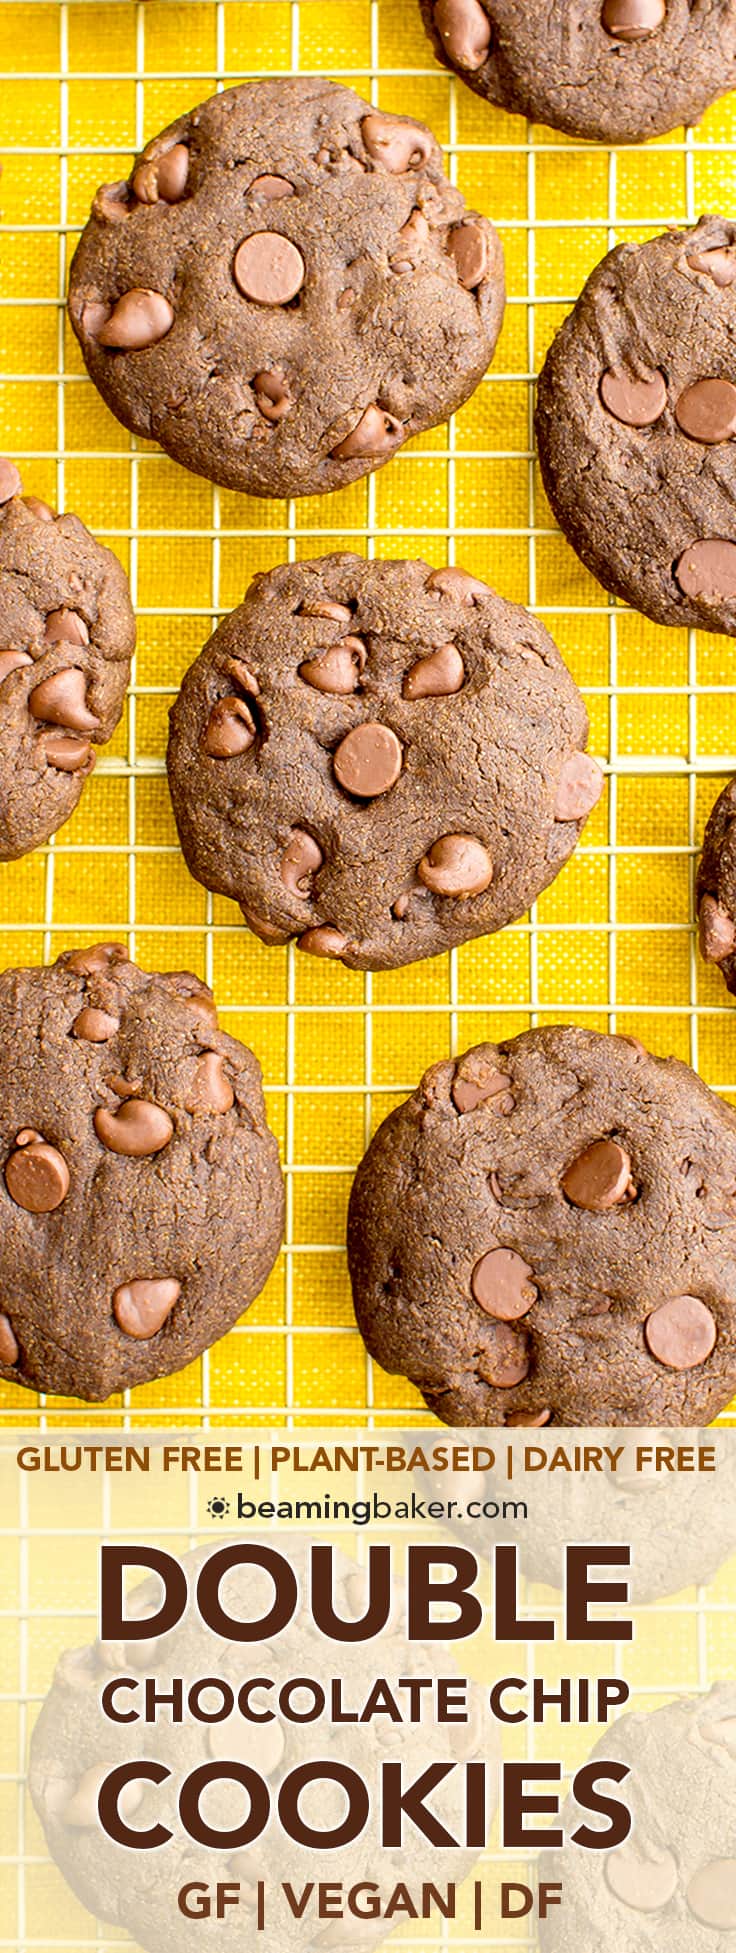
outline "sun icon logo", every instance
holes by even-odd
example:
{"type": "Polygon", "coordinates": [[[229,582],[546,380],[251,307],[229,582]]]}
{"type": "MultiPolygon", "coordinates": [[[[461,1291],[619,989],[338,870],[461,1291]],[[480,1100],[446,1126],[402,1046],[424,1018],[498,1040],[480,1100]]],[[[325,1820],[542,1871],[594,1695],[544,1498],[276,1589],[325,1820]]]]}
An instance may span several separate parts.
{"type": "Polygon", "coordinates": [[[219,1519],[226,1517],[230,1509],[228,1501],[221,1497],[217,1496],[212,1498],[208,1501],[207,1510],[211,1516],[219,1519]]]}

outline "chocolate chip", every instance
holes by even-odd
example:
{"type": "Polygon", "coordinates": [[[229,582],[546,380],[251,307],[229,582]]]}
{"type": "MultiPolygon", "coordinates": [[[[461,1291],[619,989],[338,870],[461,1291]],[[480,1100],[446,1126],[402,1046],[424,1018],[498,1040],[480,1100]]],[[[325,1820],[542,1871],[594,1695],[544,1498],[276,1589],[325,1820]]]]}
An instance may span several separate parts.
{"type": "Polygon", "coordinates": [[[493,1345],[476,1358],[476,1369],[481,1379],[500,1389],[511,1388],[525,1379],[529,1372],[530,1363],[525,1338],[501,1321],[495,1329],[493,1345]]]}
{"type": "Polygon", "coordinates": [[[604,0],[601,15],[602,26],[611,37],[628,42],[634,42],[651,37],[662,26],[666,13],[665,0],[604,0]]]}
{"type": "Polygon", "coordinates": [[[350,624],[352,620],[352,612],[348,606],[330,599],[320,598],[316,598],[309,600],[305,600],[300,606],[298,616],[326,618],[341,624],[350,624]]]}
{"type": "Polygon", "coordinates": [[[716,247],[705,251],[693,253],[687,257],[688,266],[693,270],[710,277],[719,289],[729,288],[736,280],[736,255],[726,248],[716,247]]]}
{"type": "Polygon", "coordinates": [[[85,621],[78,613],[66,607],[49,612],[45,620],[44,635],[47,643],[67,642],[79,646],[89,645],[89,631],[85,621]]]}
{"type": "Polygon", "coordinates": [[[714,445],[729,439],[736,433],[736,386],[726,379],[708,378],[692,383],[680,396],[675,407],[675,417],[680,428],[689,438],[705,445],[714,445]]]}
{"type": "Polygon", "coordinates": [[[702,897],[698,912],[700,949],[705,960],[719,963],[732,954],[736,945],[736,925],[727,911],[712,895],[707,894],[702,897]]]}
{"type": "Polygon", "coordinates": [[[617,1850],[607,1855],[604,1868],[606,1882],[610,1890],[619,1901],[633,1910],[645,1913],[658,1911],[672,1900],[678,1884],[678,1869],[676,1861],[669,1851],[643,1838],[638,1831],[636,1837],[628,1840],[617,1850]]]}
{"type": "Polygon", "coordinates": [[[568,1166],[561,1178],[561,1186],[568,1200],[574,1205],[591,1212],[604,1213],[632,1197],[636,1190],[631,1178],[631,1163],[629,1154],[616,1140],[605,1138],[593,1143],[568,1166]]]}
{"type": "Polygon", "coordinates": [[[32,495],[27,495],[22,498],[24,506],[39,520],[49,523],[56,521],[56,512],[47,502],[32,495]]]}
{"type": "Polygon", "coordinates": [[[389,261],[396,272],[403,272],[411,269],[422,247],[428,240],[430,233],[430,226],[424,214],[416,208],[399,231],[399,242],[396,250],[389,261]]]}
{"type": "MultiPolygon", "coordinates": [[[[60,1813],[65,1823],[76,1828],[91,1828],[98,1824],[98,1802],[101,1786],[113,1765],[108,1762],[92,1766],[83,1773],[60,1813]]],[[[121,1815],[126,1821],[135,1813],[143,1798],[145,1786],[141,1780],[132,1780],[123,1787],[118,1802],[121,1815]]]]}
{"type": "Polygon", "coordinates": [[[250,185],[248,194],[256,196],[268,201],[277,201],[295,194],[294,185],[283,176],[276,174],[264,173],[254,178],[250,185]]]}
{"type": "Polygon", "coordinates": [[[675,566],[676,580],[684,594],[695,600],[699,599],[708,603],[718,603],[736,598],[736,543],[722,538],[713,538],[694,542],[683,552],[675,566]]]}
{"type": "Polygon", "coordinates": [[[16,1148],[6,1163],[4,1175],[8,1192],[15,1203],[27,1211],[36,1214],[52,1212],[61,1205],[69,1190],[70,1174],[66,1161],[59,1150],[34,1133],[30,1133],[27,1139],[25,1129],[17,1135],[16,1148]]]}
{"type": "Polygon", "coordinates": [[[381,164],[393,174],[403,174],[419,168],[428,161],[432,153],[433,144],[429,131],[419,125],[374,113],[363,117],[362,134],[366,150],[373,161],[381,164]]]}
{"type": "Polygon", "coordinates": [[[0,1313],[0,1362],[6,1367],[14,1367],[17,1363],[19,1355],[19,1347],[9,1317],[4,1313],[0,1313]]]}
{"type": "Polygon", "coordinates": [[[434,23],[452,63],[469,72],[476,72],[484,65],[489,53],[491,41],[490,23],[480,0],[434,0],[434,23]]]}
{"type": "Polygon", "coordinates": [[[728,1931],[736,1929],[736,1858],[716,1858],[698,1869],[688,1883],[686,1895],[689,1908],[696,1918],[710,1928],[728,1931]]]}
{"type": "Polygon", "coordinates": [[[252,383],[256,406],[264,418],[274,424],[278,423],[289,410],[292,404],[291,396],[284,376],[280,371],[264,369],[255,375],[252,383]]]}
{"type": "Polygon", "coordinates": [[[490,1101],[497,1110],[512,1111],[515,1103],[508,1074],[495,1067],[475,1076],[464,1076],[456,1071],[451,1093],[455,1105],[460,1114],[465,1114],[490,1101]]]}
{"type": "Polygon", "coordinates": [[[212,1758],[232,1760],[256,1769],[266,1777],[273,1776],[284,1754],[285,1740],[283,1728],[278,1720],[254,1724],[237,1717],[233,1723],[232,1719],[207,1727],[207,1747],[212,1758]]]}
{"type": "Polygon", "coordinates": [[[636,428],[644,428],[651,425],[659,419],[667,403],[667,389],[663,374],[659,370],[647,378],[632,376],[619,367],[604,372],[600,382],[600,393],[602,401],[608,412],[621,423],[636,428]]]}
{"type": "Polygon", "coordinates": [[[235,1095],[224,1068],[224,1058],[218,1053],[207,1051],[197,1062],[189,1095],[186,1101],[186,1109],[194,1114],[209,1111],[222,1115],[233,1107],[235,1095]]]}
{"type": "Polygon", "coordinates": [[[164,1109],[153,1103],[137,1098],[129,1098],[114,1112],[104,1107],[98,1107],[93,1116],[96,1133],[102,1144],[110,1151],[127,1157],[142,1158],[157,1154],[169,1143],[174,1131],[173,1122],[164,1109]]]}
{"type": "Polygon", "coordinates": [[[427,697],[449,696],[460,691],[464,682],[465,673],[462,657],[454,644],[448,642],[433,653],[419,659],[404,676],[401,695],[411,700],[427,697]]]}
{"type": "Polygon", "coordinates": [[[490,593],[489,586],[457,566],[448,565],[432,572],[426,583],[427,592],[440,597],[444,595],[452,596],[462,603],[473,604],[484,601],[490,593]]]}
{"type": "Polygon", "coordinates": [[[147,349],[161,341],[170,332],[175,316],[173,307],[163,295],[153,290],[133,288],[119,298],[106,322],[99,327],[96,333],[97,342],[104,347],[128,352],[147,349]]]}
{"type": "Polygon", "coordinates": [[[5,457],[0,457],[0,506],[5,504],[21,493],[22,486],[22,480],[19,472],[14,463],[5,457]]]}
{"type": "Polygon", "coordinates": [[[148,1340],[159,1331],[181,1294],[181,1282],[171,1278],[135,1279],[114,1289],[112,1300],[113,1312],[118,1325],[125,1334],[137,1340],[148,1340]]]}
{"type": "Polygon", "coordinates": [[[302,680],[322,693],[343,696],[351,695],[358,687],[360,678],[367,661],[367,650],[361,638],[349,636],[314,658],[307,660],[299,666],[299,675],[302,680]]]}
{"type": "Polygon", "coordinates": [[[442,896],[464,899],[482,892],[490,885],[493,877],[493,864],[489,851],[476,837],[459,834],[449,834],[437,840],[418,864],[417,873],[420,880],[432,893],[442,896]]]}
{"type": "Polygon", "coordinates": [[[321,866],[324,858],[321,849],[309,833],[297,828],[293,832],[280,863],[280,878],[291,895],[309,897],[313,890],[313,877],[321,866]]]}
{"type": "Polygon", "coordinates": [[[134,173],[132,180],[132,190],[140,202],[152,204],[160,200],[170,204],[177,203],[184,197],[187,185],[190,159],[188,147],[182,143],[176,143],[164,154],[154,158],[144,158],[134,173]]]}
{"type": "Polygon", "coordinates": [[[604,779],[601,770],[594,760],[584,753],[577,752],[570,755],[563,763],[558,782],[554,806],[554,819],[558,821],[583,820],[592,811],[603,793],[604,779]]]}
{"type": "Polygon", "coordinates": [[[391,912],[395,919],[399,920],[403,920],[409,908],[409,897],[408,893],[402,893],[394,902],[391,907],[391,912]]]}
{"type": "Polygon", "coordinates": [[[467,290],[475,290],[488,275],[490,267],[490,255],[488,234],[481,224],[469,218],[453,228],[449,233],[447,249],[455,263],[460,284],[467,290]]]}
{"type": "Polygon", "coordinates": [[[548,1424],[552,1416],[551,1408],[545,1407],[537,1413],[529,1412],[519,1412],[507,1414],[504,1420],[506,1427],[520,1427],[539,1428],[548,1424]]]}
{"type": "Polygon", "coordinates": [[[666,1367],[679,1371],[686,1371],[697,1367],[706,1361],[715,1346],[717,1335],[716,1324],[710,1310],[699,1298],[685,1294],[665,1302],[650,1314],[645,1323],[644,1334],[651,1354],[666,1367]]]}
{"type": "Polygon", "coordinates": [[[364,722],[346,735],[334,753],[333,765],[336,778],[345,791],[359,798],[370,799],[389,791],[396,783],[401,772],[403,761],[402,747],[395,733],[389,728],[377,722],[364,722]]]}
{"type": "Polygon", "coordinates": [[[83,332],[91,338],[95,339],[100,330],[110,319],[112,308],[109,304],[99,301],[88,300],[82,304],[80,315],[80,326],[83,332]]]}
{"type": "Polygon", "coordinates": [[[512,1321],[526,1315],[537,1300],[538,1290],[529,1279],[534,1271],[518,1253],[508,1249],[497,1247],[484,1253],[474,1266],[471,1278],[471,1287],[474,1298],[485,1313],[504,1321],[512,1321]]]}
{"type": "Polygon", "coordinates": [[[14,670],[33,664],[33,660],[27,653],[8,649],[0,652],[0,686],[5,680],[14,670]]]}
{"type": "Polygon", "coordinates": [[[101,1009],[87,1006],[83,1008],[76,1017],[71,1027],[72,1035],[78,1039],[95,1043],[104,1043],[116,1034],[120,1026],[119,1018],[101,1009]]]}
{"type": "Polygon", "coordinates": [[[348,946],[348,938],[337,928],[329,924],[323,924],[311,928],[301,934],[297,942],[297,948],[310,954],[322,957],[340,957],[348,946]]]}
{"type": "Polygon", "coordinates": [[[261,942],[269,946],[282,946],[290,941],[292,932],[272,924],[241,903],[241,911],[248,926],[261,942]]]}
{"type": "Polygon", "coordinates": [[[30,712],[36,720],[57,725],[78,732],[93,732],[99,729],[99,721],[86,704],[86,676],[79,668],[69,667],[52,674],[31,691],[28,702],[30,712]]]}
{"type": "Polygon", "coordinates": [[[97,974],[108,970],[120,962],[129,962],[127,948],[117,941],[99,944],[67,954],[66,968],[71,971],[85,975],[97,974]]]}
{"type": "Polygon", "coordinates": [[[250,749],[256,741],[256,727],[252,713],[244,701],[234,695],[225,697],[214,705],[210,714],[203,742],[204,750],[213,758],[230,758],[250,749]]]}
{"type": "Polygon", "coordinates": [[[376,404],[371,404],[365,409],[351,432],[330,451],[333,459],[346,460],[361,457],[388,454],[404,436],[403,423],[376,404]]]}
{"type": "Polygon", "coordinates": [[[89,741],[67,737],[60,733],[52,735],[44,741],[44,754],[47,764],[62,772],[75,773],[85,768],[89,771],[93,770],[95,763],[95,757],[89,741]]]}
{"type": "Polygon", "coordinates": [[[306,275],[304,260],[300,251],[288,238],[279,233],[264,231],[252,234],[243,240],[236,250],[233,262],[233,273],[236,284],[243,296],[255,303],[274,306],[285,305],[295,298],[301,289],[306,275]]]}

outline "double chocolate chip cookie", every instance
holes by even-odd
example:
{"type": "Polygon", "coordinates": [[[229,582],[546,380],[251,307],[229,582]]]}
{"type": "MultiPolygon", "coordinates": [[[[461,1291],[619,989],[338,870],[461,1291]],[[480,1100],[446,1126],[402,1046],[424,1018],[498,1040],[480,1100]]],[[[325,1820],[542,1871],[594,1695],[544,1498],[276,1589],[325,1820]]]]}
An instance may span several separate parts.
{"type": "Polygon", "coordinates": [[[276,1141],[266,1125],[259,1067],[251,1052],[219,1029],[211,992],[190,973],[148,974],[131,963],[121,945],[107,944],[63,954],[52,968],[11,969],[0,976],[0,1046],[13,1060],[4,1068],[0,1098],[0,1373],[7,1382],[93,1401],[182,1368],[225,1333],[262,1288],[281,1243],[283,1199],[276,1141]]]}
{"type": "Polygon", "coordinates": [[[571,545],[604,587],[658,622],[736,635],[736,371],[733,364],[736,323],[736,221],[706,215],[692,230],[674,230],[643,243],[620,244],[596,267],[550,349],[538,385],[537,432],[543,479],[554,512],[571,545]]]}
{"type": "Polygon", "coordinates": [[[708,105],[736,84],[736,17],[730,0],[527,0],[523,7],[515,0],[419,0],[424,22],[437,56],[483,98],[506,109],[575,136],[617,144],[639,141],[699,120],[708,105]]]}
{"type": "Polygon", "coordinates": [[[72,814],[95,763],[95,746],[109,739],[120,719],[135,641],[135,626],[126,577],[113,553],[95,540],[75,514],[56,515],[48,504],[34,496],[23,496],[20,476],[12,461],[0,460],[0,860],[16,859],[46,841],[72,814]]]}
{"type": "Polygon", "coordinates": [[[434,1412],[450,1425],[704,1424],[725,1407],[736,1389],[736,1116],[682,1062],[653,1059],[635,1040],[572,1028],[535,1029],[499,1046],[487,1044],[429,1070],[417,1091],[381,1125],[357,1174],[350,1201],[348,1248],[356,1315],[369,1349],[386,1369],[408,1374],[434,1412]]]}
{"type": "Polygon", "coordinates": [[[566,1848],[539,1858],[540,1881],[563,1881],[564,1907],[552,1909],[539,1928],[542,1953],[568,1953],[569,1947],[594,1948],[606,1953],[727,1953],[736,1927],[736,1690],[731,1682],[719,1683],[703,1696],[672,1701],[650,1713],[634,1713],[618,1719],[601,1737],[590,1757],[603,1769],[607,1760],[623,1763],[629,1773],[620,1793],[634,1820],[628,1840],[614,1850],[569,1849],[569,1837],[580,1822],[580,1809],[569,1798],[561,1813],[566,1848]]]}
{"type": "MultiPolygon", "coordinates": [[[[383,1910],[407,1875],[407,1846],[382,1844],[380,1815],[383,1768],[401,1769],[403,1786],[420,1781],[430,1761],[446,1773],[430,1792],[434,1822],[459,1839],[463,1834],[466,1761],[487,1759],[489,1824],[493,1814],[498,1738],[479,1687],[468,1686],[468,1719],[430,1724],[431,1690],[438,1674],[453,1675],[454,1664],[445,1647],[407,1642],[397,1606],[379,1640],[332,1643],[316,1629],[305,1604],[287,1632],[251,1643],[217,1639],[196,1614],[193,1600],[185,1619],[164,1637],[99,1642],[63,1653],[33,1732],[29,1774],[31,1796],[53,1858],[80,1900],[96,1915],[126,1929],[147,1953],[244,1953],[255,1944],[266,1953],[371,1953],[402,1916],[370,1917],[367,1901],[374,1891],[383,1910]],[[200,1804],[206,1824],[232,1838],[249,1814],[249,1796],[227,1773],[228,1762],[257,1771],[274,1806],[267,1828],[250,1843],[195,1844],[186,1832],[178,1792],[195,1770],[223,1771],[205,1789],[200,1804]],[[172,1834],[163,1850],[124,1850],[105,1834],[98,1818],[98,1793],[104,1778],[118,1765],[150,1759],[162,1762],[170,1774],[164,1784],[137,1779],[121,1795],[122,1816],[138,1832],[163,1822],[172,1834]],[[102,1712],[100,1693],[115,1675],[128,1675],[135,1686],[116,1697],[116,1707],[141,1709],[147,1678],[162,1694],[179,1686],[197,1693],[202,1718],[114,1724],[102,1712]],[[321,1768],[348,1771],[368,1788],[370,1808],[359,1837],[320,1846],[321,1836],[345,1823],[347,1792],[321,1768]],[[316,1891],[297,1917],[286,1901],[284,1882],[301,1895],[315,1868],[315,1853],[345,1893],[344,1917],[331,1908],[319,1916],[316,1891]],[[176,1900],[187,1883],[219,1881],[238,1888],[238,1904],[217,1915],[186,1917],[176,1900]],[[285,1827],[297,1801],[301,1820],[318,1834],[313,1848],[297,1843],[285,1827]],[[353,1715],[330,1727],[329,1715],[333,1677],[353,1715]],[[359,1722],[377,1675],[385,1706],[359,1722]],[[242,1687],[256,1720],[227,1709],[242,1687]],[[409,1690],[426,1704],[420,1723],[408,1722],[409,1690]],[[327,1697],[327,1712],[309,1720],[317,1687],[327,1697]],[[317,1780],[296,1790],[296,1772],[316,1766],[317,1780]],[[257,1926],[258,1883],[265,1882],[265,1919],[257,1926]],[[386,1688],[405,1713],[400,1723],[386,1706],[386,1688]],[[284,1826],[276,1818],[276,1799],[284,1795],[284,1826]],[[355,1893],[355,1910],[348,1910],[348,1891],[355,1893]],[[291,1713],[281,1713],[281,1689],[291,1713]]],[[[461,1884],[478,1849],[445,1845],[411,1827],[411,1891],[418,1893],[422,1879],[461,1884]]],[[[222,1604],[236,1621],[257,1621],[273,1609],[274,1581],[260,1565],[233,1564],[222,1580],[222,1604]]],[[[346,1623],[362,1621],[367,1607],[366,1570],[335,1548],[332,1581],[335,1613],[346,1623]]],[[[303,1528],[301,1539],[280,1531],[271,1544],[292,1568],[304,1595],[309,1588],[310,1560],[303,1528]]],[[[155,1577],[135,1587],[126,1599],[126,1615],[139,1628],[161,1605],[161,1582],[155,1577]]],[[[180,1559],[192,1595],[215,1549],[210,1546],[180,1559]]]]}
{"type": "Polygon", "coordinates": [[[72,265],[68,309],[92,379],[120,421],[138,435],[156,439],[178,462],[216,482],[260,496],[306,495],[337,489],[385,463],[406,439],[445,419],[471,395],[493,355],[504,307],[503,258],[497,234],[486,218],[466,211],[464,198],[444,177],[440,147],[424,124],[377,111],[348,88],[306,77],[243,85],[220,93],[170,126],[144,149],[127,181],[100,188],[72,265]]]}
{"type": "Polygon", "coordinates": [[[718,965],[729,990],[736,993],[736,779],[732,779],[722,791],[715,803],[705,829],[703,848],[696,879],[696,904],[698,917],[700,949],[705,961],[718,965]]]}
{"type": "Polygon", "coordinates": [[[432,571],[424,562],[370,561],[347,554],[284,566],[254,579],[243,604],[223,622],[187,675],[171,716],[169,780],[181,843],[191,871],[206,886],[236,898],[250,927],[267,943],[284,943],[293,935],[304,952],[340,958],[351,968],[388,968],[410,963],[499,928],[522,914],[568,858],[603,785],[600,770],[583,750],[588,726],[582,699],[542,624],[457,567],[432,571]]]}

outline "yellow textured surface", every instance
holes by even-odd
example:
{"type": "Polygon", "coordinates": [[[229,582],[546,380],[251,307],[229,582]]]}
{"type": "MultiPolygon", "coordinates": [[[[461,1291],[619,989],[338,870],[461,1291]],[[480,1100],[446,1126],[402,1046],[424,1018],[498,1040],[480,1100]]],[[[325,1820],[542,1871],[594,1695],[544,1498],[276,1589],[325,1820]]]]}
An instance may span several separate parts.
{"type": "MultiPolygon", "coordinates": [[[[247,1323],[184,1374],[94,1412],[54,1400],[39,1408],[51,1423],[293,1417],[295,1422],[430,1420],[410,1386],[371,1368],[353,1324],[343,1247],[348,1183],[371,1130],[431,1060],[483,1036],[512,1034],[534,1021],[573,1021],[638,1033],[654,1052],[690,1059],[717,1090],[736,1093],[732,1014],[719,978],[696,961],[689,921],[692,862],[711,800],[736,761],[736,710],[729,640],[660,628],[610,603],[553,526],[530,448],[531,378],[588,272],[610,244],[733,202],[734,98],[712,108],[699,129],[629,152],[585,147],[490,109],[434,65],[412,0],[141,0],[141,4],[5,4],[0,6],[3,88],[1,448],[20,459],[27,489],[76,512],[117,550],[130,575],[140,628],[135,677],[123,723],[56,844],[1,871],[0,952],[4,964],[52,958],[64,945],[121,935],[142,963],[193,968],[213,983],[226,1027],[252,1044],[263,1064],[271,1120],[280,1138],[289,1191],[287,1248],[247,1323]],[[240,925],[234,904],[209,897],[190,879],[177,848],[163,765],[167,706],[187,664],[258,568],[345,545],[379,554],[420,554],[436,565],[452,557],[543,614],[589,703],[592,748],[608,765],[607,790],[574,861],[520,925],[447,958],[371,979],[258,944],[240,925]],[[132,152],[166,122],[224,82],[296,68],[345,78],[382,106],[427,119],[448,149],[450,170],[469,198],[501,227],[510,300],[493,370],[455,421],[415,442],[382,473],[342,494],[285,506],[217,492],[120,428],[87,379],[62,307],[68,261],[97,183],[127,173],[132,152]]],[[[18,1422],[38,1413],[28,1393],[1,1387],[0,1409],[18,1422]]]]}

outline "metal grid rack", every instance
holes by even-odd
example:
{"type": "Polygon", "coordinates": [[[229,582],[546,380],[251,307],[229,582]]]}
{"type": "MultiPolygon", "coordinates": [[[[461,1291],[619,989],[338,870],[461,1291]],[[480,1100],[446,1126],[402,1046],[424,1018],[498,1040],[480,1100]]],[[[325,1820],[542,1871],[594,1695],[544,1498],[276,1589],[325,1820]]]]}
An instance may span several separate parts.
{"type": "Polygon", "coordinates": [[[279,1270],[245,1324],[181,1378],[94,1410],[1,1391],[0,1415],[11,1422],[118,1424],[256,1419],[306,1423],[432,1421],[411,1387],[372,1369],[351,1320],[342,1235],[349,1177],[376,1122],[415,1082],[426,1062],[479,1038],[559,1019],[639,1032],[655,1051],[675,1050],[723,1093],[736,1093],[730,1009],[718,977],[699,968],[690,923],[690,876],[706,812],[722,778],[736,767],[736,722],[728,640],[658,629],[608,601],[553,528],[533,454],[533,383],[546,345],[594,262],[623,235],[641,236],[731,200],[736,126],[728,99],[692,130],[633,152],[579,145],[489,109],[433,63],[411,0],[4,0],[0,15],[6,130],[0,246],[7,268],[0,308],[4,331],[3,445],[25,468],[27,487],[81,513],[127,562],[141,641],[123,731],[101,759],[75,818],[44,851],[4,872],[0,919],[4,962],[49,958],[66,943],[122,934],[144,962],[189,963],[214,983],[225,1026],[247,1037],[261,1057],[287,1178],[287,1236],[279,1270]],[[343,545],[376,554],[424,553],[434,562],[461,560],[545,618],[584,691],[592,717],[591,745],[607,769],[607,792],[572,865],[524,921],[497,937],[406,973],[363,978],[260,947],[240,927],[234,905],[206,896],[187,879],[166,805],[162,745],[165,706],[190,658],[258,566],[343,545]],[[445,143],[449,173],[498,224],[507,254],[510,301],[496,359],[469,408],[404,451],[381,475],[321,504],[255,505],[187,478],[152,447],[128,438],[96,400],[64,321],[69,255],[96,183],[127,168],[131,153],[181,108],[238,79],[304,71],[332,72],[375,102],[427,118],[445,143]]]}

